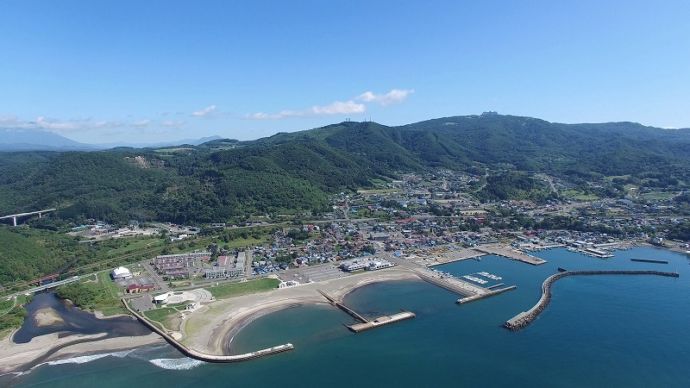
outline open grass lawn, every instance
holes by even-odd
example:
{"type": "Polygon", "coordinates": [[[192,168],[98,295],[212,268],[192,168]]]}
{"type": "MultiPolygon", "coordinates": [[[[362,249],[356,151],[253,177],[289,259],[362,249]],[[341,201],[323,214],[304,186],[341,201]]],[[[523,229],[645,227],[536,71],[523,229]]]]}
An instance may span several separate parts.
{"type": "Polygon", "coordinates": [[[216,299],[222,299],[242,295],[266,291],[277,288],[280,281],[276,279],[266,278],[243,282],[229,283],[207,288],[216,299]]]}
{"type": "Polygon", "coordinates": [[[572,190],[566,190],[562,192],[562,195],[568,198],[581,201],[593,201],[599,199],[598,195],[592,194],[586,194],[578,190],[574,190],[570,189],[572,190]]]}
{"type": "Polygon", "coordinates": [[[168,330],[175,330],[179,329],[179,319],[177,318],[180,313],[177,309],[170,307],[163,307],[147,311],[143,313],[145,317],[151,321],[158,326],[168,330]]]}

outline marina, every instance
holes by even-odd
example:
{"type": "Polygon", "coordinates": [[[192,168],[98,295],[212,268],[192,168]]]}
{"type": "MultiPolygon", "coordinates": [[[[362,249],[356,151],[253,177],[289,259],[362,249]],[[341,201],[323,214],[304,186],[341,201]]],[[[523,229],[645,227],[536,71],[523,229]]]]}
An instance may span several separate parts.
{"type": "Polygon", "coordinates": [[[489,244],[474,248],[476,250],[482,253],[490,255],[495,255],[503,257],[533,265],[541,265],[547,262],[546,260],[525,253],[516,249],[514,249],[509,246],[497,244],[489,244]]]}
{"type": "MultiPolygon", "coordinates": [[[[516,305],[530,307],[535,303],[543,281],[561,267],[568,270],[653,269],[656,264],[631,262],[630,257],[666,260],[684,276],[690,271],[685,255],[647,247],[618,253],[614,259],[603,261],[571,254],[564,249],[538,252],[549,263],[535,267],[493,256],[486,256],[480,261],[460,261],[436,268],[441,272],[457,276],[487,272],[501,276],[518,286],[502,297],[477,303],[469,303],[482,298],[468,298],[453,309],[448,306],[448,294],[442,289],[408,278],[402,281],[377,283],[358,288],[345,297],[338,287],[322,288],[330,294],[343,300],[348,307],[368,319],[368,312],[383,311],[389,317],[402,310],[415,312],[416,317],[386,330],[373,330],[362,338],[343,326],[343,314],[325,303],[287,308],[258,318],[236,333],[231,348],[243,355],[257,349],[272,349],[273,345],[291,343],[294,348],[283,356],[262,358],[261,362],[240,362],[230,365],[202,362],[185,356],[167,344],[141,348],[128,355],[124,352],[115,356],[96,355],[90,362],[66,360],[64,364],[44,365],[22,376],[18,386],[38,386],[47,382],[55,387],[92,386],[94,379],[104,380],[103,387],[149,384],[154,386],[201,385],[212,387],[223,386],[230,380],[249,385],[279,385],[298,368],[305,369],[325,358],[336,360],[339,367],[353,370],[364,365],[381,365],[366,375],[373,384],[384,385],[394,375],[412,386],[424,386],[429,383],[429,372],[434,374],[433,383],[442,386],[452,386],[458,382],[474,385],[486,384],[486,374],[496,370],[497,365],[510,365],[492,380],[492,385],[507,386],[523,378],[532,386],[547,386],[557,378],[569,387],[590,386],[594,381],[586,377],[594,363],[604,370],[615,369],[610,385],[631,387],[666,386],[685,386],[687,381],[685,351],[690,344],[682,333],[690,316],[686,294],[688,287],[685,281],[668,281],[652,276],[646,276],[563,282],[555,290],[558,300],[534,327],[513,335],[501,327],[507,317],[516,315],[516,305]],[[664,360],[668,375],[659,376],[657,367],[637,368],[640,359],[632,356],[642,346],[651,358],[664,360]],[[600,333],[619,347],[620,353],[612,366],[609,346],[591,340],[592,333],[600,333]],[[455,358],[418,357],[430,349],[462,357],[470,363],[458,363],[455,358]],[[392,355],[416,367],[400,369],[379,361],[392,355]],[[523,371],[536,363],[543,367],[541,373],[525,376],[523,371]],[[103,369],[112,367],[125,372],[104,378],[103,369]],[[582,297],[578,290],[585,290],[597,299],[597,304],[582,297]],[[564,354],[570,358],[588,361],[562,364],[564,354]],[[648,308],[643,315],[633,307],[641,302],[648,308]],[[591,317],[576,325],[571,323],[574,316],[591,317]],[[582,346],[563,348],[566,341],[578,341],[582,346]],[[534,353],[534,343],[540,343],[540,353],[534,353]],[[514,357],[516,352],[530,357],[514,357]]],[[[332,369],[313,369],[309,376],[300,378],[303,385],[318,386],[332,382],[332,369]]],[[[317,284],[280,291],[304,292],[317,284]]],[[[213,354],[232,354],[227,350],[216,352],[199,347],[203,352],[213,354]]],[[[332,387],[351,386],[349,381],[336,381],[332,387]]],[[[398,267],[376,272],[382,274],[402,269],[398,267]]],[[[326,301],[315,290],[316,300],[326,301]]]]}

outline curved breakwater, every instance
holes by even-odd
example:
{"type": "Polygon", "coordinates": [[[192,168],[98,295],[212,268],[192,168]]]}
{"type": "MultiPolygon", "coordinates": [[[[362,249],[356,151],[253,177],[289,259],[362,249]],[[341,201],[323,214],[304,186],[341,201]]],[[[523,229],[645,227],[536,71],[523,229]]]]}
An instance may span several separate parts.
{"type": "Polygon", "coordinates": [[[133,314],[138,320],[165,339],[170,344],[186,356],[197,360],[214,363],[225,363],[245,361],[283,352],[294,349],[293,345],[289,343],[248,353],[236,355],[212,355],[203,353],[187,347],[172,337],[166,332],[150,322],[144,317],[131,309],[123,298],[122,302],[129,312],[133,314]]]}
{"type": "Polygon", "coordinates": [[[568,276],[597,275],[649,275],[671,277],[679,277],[679,274],[675,272],[669,272],[645,270],[584,270],[582,271],[565,271],[550,276],[542,283],[542,294],[540,299],[532,308],[527,311],[520,313],[504,323],[504,327],[512,331],[517,331],[527,326],[541,314],[551,301],[551,286],[558,280],[568,276]]]}

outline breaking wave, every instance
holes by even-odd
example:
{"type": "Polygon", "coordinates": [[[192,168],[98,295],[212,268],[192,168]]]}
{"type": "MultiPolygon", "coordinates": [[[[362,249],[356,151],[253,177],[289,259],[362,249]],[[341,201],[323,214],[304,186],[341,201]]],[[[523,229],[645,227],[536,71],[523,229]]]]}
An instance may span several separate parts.
{"type": "Polygon", "coordinates": [[[90,362],[107,357],[111,356],[112,357],[123,358],[127,356],[135,350],[133,349],[117,352],[97,354],[81,356],[58,360],[50,361],[44,364],[51,365],[76,364],[82,364],[90,362]]]}
{"type": "Polygon", "coordinates": [[[205,364],[205,362],[185,357],[186,358],[167,358],[153,359],[148,361],[158,367],[163,369],[170,370],[187,370],[195,368],[201,365],[205,364]]]}

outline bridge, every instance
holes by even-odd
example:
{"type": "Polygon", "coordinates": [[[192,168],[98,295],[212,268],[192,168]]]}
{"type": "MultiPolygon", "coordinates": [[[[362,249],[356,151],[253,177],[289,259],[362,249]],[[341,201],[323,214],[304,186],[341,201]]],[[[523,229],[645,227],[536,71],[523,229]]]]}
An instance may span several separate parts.
{"type": "Polygon", "coordinates": [[[0,216],[0,220],[8,219],[12,219],[13,226],[17,227],[17,219],[21,217],[25,217],[34,215],[38,215],[41,219],[43,214],[56,211],[56,209],[54,208],[48,208],[50,209],[46,209],[30,212],[20,213],[3,216],[0,216]]]}
{"type": "Polygon", "coordinates": [[[23,292],[24,293],[31,293],[31,294],[40,292],[49,289],[75,282],[80,280],[80,276],[74,276],[67,279],[62,280],[38,286],[31,289],[23,292]]]}

